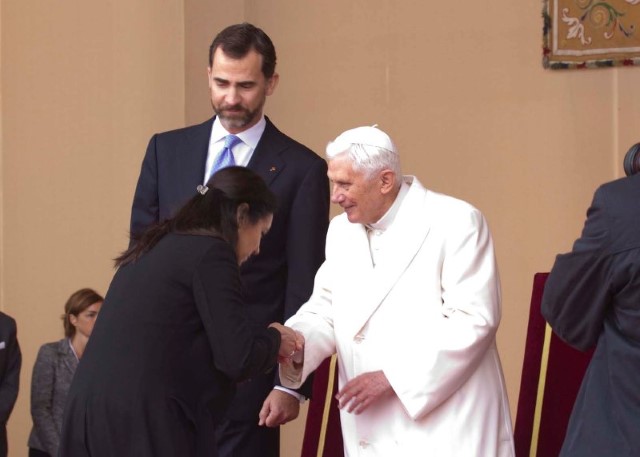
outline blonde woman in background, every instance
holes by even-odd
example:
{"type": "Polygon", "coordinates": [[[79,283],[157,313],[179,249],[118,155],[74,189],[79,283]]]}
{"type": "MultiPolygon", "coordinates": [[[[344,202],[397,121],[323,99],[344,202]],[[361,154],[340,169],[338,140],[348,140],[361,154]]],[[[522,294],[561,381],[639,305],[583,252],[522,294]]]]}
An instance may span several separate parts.
{"type": "Polygon", "coordinates": [[[29,457],[55,457],[58,453],[63,414],[68,391],[79,361],[84,351],[104,299],[92,289],[84,288],[72,293],[65,305],[65,313],[62,317],[64,326],[65,336],[62,340],[41,345],[33,370],[31,390],[31,413],[34,424],[28,441],[29,457]]]}

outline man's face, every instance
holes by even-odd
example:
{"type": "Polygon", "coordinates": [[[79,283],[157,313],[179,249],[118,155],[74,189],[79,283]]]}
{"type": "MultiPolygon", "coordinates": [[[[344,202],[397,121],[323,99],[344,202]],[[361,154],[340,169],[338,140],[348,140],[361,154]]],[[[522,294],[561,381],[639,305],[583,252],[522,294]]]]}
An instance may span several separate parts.
{"type": "Polygon", "coordinates": [[[368,177],[364,172],[354,170],[350,159],[345,153],[334,158],[328,162],[328,177],[332,185],[331,202],[341,206],[347,215],[350,222],[354,223],[369,224],[377,222],[386,212],[386,202],[381,190],[381,184],[378,174],[368,177]]]}
{"type": "Polygon", "coordinates": [[[226,55],[219,46],[214,53],[212,66],[208,68],[208,81],[212,106],[225,129],[231,133],[239,133],[255,125],[261,118],[266,97],[272,94],[277,84],[278,75],[274,74],[270,79],[266,79],[261,69],[262,65],[262,56],[253,49],[249,51],[247,55],[239,59],[234,59],[226,55]]]}

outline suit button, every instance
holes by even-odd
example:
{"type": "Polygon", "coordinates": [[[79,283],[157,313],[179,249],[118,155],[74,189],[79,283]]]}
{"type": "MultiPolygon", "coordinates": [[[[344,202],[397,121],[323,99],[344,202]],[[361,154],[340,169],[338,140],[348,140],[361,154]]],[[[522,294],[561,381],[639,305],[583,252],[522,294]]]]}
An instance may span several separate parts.
{"type": "Polygon", "coordinates": [[[362,342],[365,338],[365,336],[361,334],[357,334],[354,338],[354,342],[357,344],[363,343],[362,342]]]}
{"type": "Polygon", "coordinates": [[[364,449],[366,449],[369,445],[369,443],[365,440],[360,440],[359,442],[359,446],[364,449]]]}

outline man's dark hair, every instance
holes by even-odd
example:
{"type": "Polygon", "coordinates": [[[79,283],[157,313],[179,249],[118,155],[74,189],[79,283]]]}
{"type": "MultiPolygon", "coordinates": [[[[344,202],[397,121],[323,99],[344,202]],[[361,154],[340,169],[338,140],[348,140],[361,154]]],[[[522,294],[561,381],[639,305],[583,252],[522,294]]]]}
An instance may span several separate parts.
{"type": "Polygon", "coordinates": [[[250,224],[256,224],[262,219],[276,211],[276,197],[259,175],[245,167],[233,166],[224,168],[212,175],[202,193],[194,189],[194,196],[182,207],[174,217],[150,227],[139,236],[134,238],[134,243],[115,260],[115,265],[119,267],[135,261],[151,249],[167,234],[172,232],[188,234],[210,235],[221,237],[235,248],[238,240],[238,209],[242,206],[243,215],[250,224]]]}
{"type": "Polygon", "coordinates": [[[262,72],[266,79],[270,78],[274,75],[276,63],[276,53],[274,45],[268,35],[262,30],[247,22],[239,24],[231,25],[220,32],[214,39],[209,50],[209,66],[212,67],[214,53],[219,46],[227,56],[236,59],[240,59],[247,55],[248,52],[253,49],[262,56],[262,72]]]}

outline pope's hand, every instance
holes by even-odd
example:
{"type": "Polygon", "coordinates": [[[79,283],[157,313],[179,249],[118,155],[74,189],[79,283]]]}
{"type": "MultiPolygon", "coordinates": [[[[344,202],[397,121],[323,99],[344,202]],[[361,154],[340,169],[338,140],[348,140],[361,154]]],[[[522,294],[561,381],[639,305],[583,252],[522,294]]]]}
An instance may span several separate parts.
{"type": "Polygon", "coordinates": [[[340,409],[347,407],[347,412],[356,414],[360,414],[364,411],[372,404],[379,401],[383,398],[395,394],[384,372],[380,371],[370,372],[362,374],[348,381],[342,389],[337,393],[336,398],[338,400],[340,409]]]}

